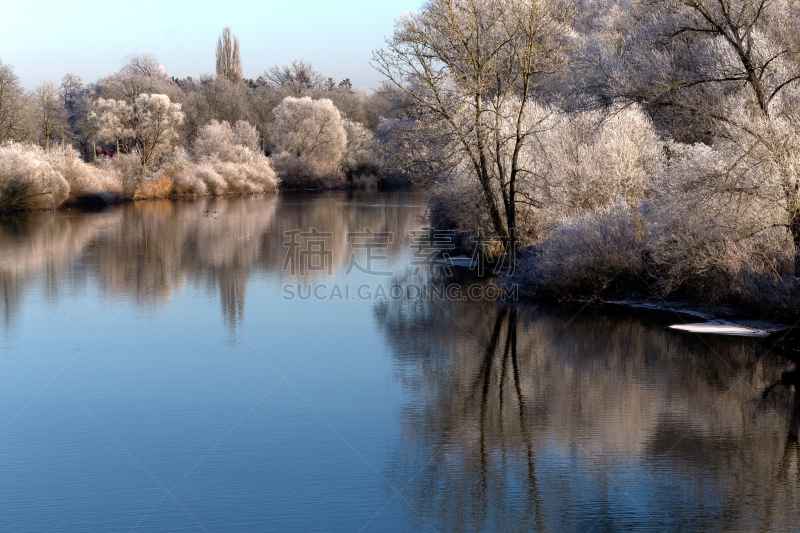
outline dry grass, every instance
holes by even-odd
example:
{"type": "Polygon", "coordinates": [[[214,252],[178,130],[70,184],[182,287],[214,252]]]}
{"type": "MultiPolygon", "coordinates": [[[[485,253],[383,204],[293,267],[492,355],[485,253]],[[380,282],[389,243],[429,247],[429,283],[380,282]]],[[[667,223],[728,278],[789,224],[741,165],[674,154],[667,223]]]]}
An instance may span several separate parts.
{"type": "Polygon", "coordinates": [[[164,198],[174,195],[174,183],[172,179],[162,176],[157,176],[152,178],[144,180],[133,192],[133,199],[141,199],[164,198]]]}

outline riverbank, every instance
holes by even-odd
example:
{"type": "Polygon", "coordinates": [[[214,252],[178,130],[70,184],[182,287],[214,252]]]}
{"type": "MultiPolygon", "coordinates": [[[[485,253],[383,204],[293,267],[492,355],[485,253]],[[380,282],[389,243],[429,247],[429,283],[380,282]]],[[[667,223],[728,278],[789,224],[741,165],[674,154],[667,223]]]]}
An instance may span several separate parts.
{"type": "Polygon", "coordinates": [[[39,146],[11,143],[0,147],[0,212],[7,213],[78,207],[94,207],[143,200],[247,195],[279,192],[377,189],[386,191],[407,190],[413,184],[405,177],[376,171],[370,175],[342,172],[341,176],[325,180],[299,181],[276,175],[270,158],[242,147],[215,147],[216,151],[199,158],[181,151],[155,171],[145,170],[135,157],[126,155],[86,163],[71,147],[57,146],[45,151],[39,146]]]}

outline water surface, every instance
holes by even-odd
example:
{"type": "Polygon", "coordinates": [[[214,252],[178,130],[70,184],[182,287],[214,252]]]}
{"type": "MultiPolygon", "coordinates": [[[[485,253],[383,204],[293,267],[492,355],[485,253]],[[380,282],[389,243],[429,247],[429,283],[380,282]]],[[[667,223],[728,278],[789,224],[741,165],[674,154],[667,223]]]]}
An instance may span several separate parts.
{"type": "Polygon", "coordinates": [[[0,531],[376,531],[538,531],[800,531],[800,400],[792,361],[761,348],[756,340],[701,336],[665,329],[681,319],[669,314],[543,307],[532,303],[376,298],[379,288],[443,282],[443,275],[420,267],[411,231],[426,227],[424,201],[416,194],[335,193],[144,202],[93,212],[36,213],[0,219],[0,531]],[[291,271],[285,231],[322,232],[329,270],[291,271]],[[367,251],[352,249],[352,234],[366,231],[392,235],[371,269],[351,268],[351,252],[363,268],[367,251]],[[335,286],[362,290],[369,298],[331,296],[335,286]],[[321,299],[286,296],[325,285],[321,299]]]}

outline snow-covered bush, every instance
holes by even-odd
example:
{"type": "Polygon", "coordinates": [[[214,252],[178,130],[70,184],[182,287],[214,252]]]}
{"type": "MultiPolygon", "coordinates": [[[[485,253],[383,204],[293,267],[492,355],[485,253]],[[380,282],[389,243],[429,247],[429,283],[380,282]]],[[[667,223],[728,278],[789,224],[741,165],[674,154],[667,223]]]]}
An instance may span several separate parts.
{"type": "Polygon", "coordinates": [[[639,213],[633,210],[624,201],[618,201],[608,206],[565,218],[542,244],[539,253],[528,255],[519,266],[528,285],[543,292],[561,296],[595,296],[619,285],[641,284],[645,274],[644,256],[646,244],[646,232],[639,213]]]}
{"type": "Polygon", "coordinates": [[[276,190],[277,180],[269,160],[258,149],[258,134],[254,127],[243,121],[238,122],[233,129],[227,122],[213,121],[199,129],[198,134],[191,147],[192,158],[184,153],[185,161],[175,175],[175,193],[180,194],[207,194],[218,195],[237,192],[256,193],[276,190]]]}
{"type": "Polygon", "coordinates": [[[282,185],[291,188],[318,188],[326,186],[328,183],[325,179],[319,176],[317,167],[310,163],[305,159],[298,157],[287,152],[282,152],[271,158],[271,162],[280,178],[282,185]]]}
{"type": "Polygon", "coordinates": [[[123,194],[123,182],[116,168],[109,164],[98,166],[88,164],[83,161],[77,151],[67,146],[57,145],[47,151],[35,145],[13,143],[0,146],[0,210],[12,210],[54,208],[64,203],[78,203],[85,199],[103,194],[109,201],[123,194]]]}
{"type": "Polygon", "coordinates": [[[110,200],[122,194],[122,182],[118,173],[108,167],[100,167],[88,164],[83,161],[77,151],[70,147],[62,145],[57,145],[42,154],[44,160],[65,179],[69,186],[69,194],[66,201],[72,203],[91,197],[104,194],[110,200]]]}
{"type": "Polygon", "coordinates": [[[344,119],[343,124],[347,137],[344,159],[346,164],[353,165],[364,162],[369,159],[371,152],[371,146],[372,134],[363,124],[344,119]]]}
{"type": "Polygon", "coordinates": [[[101,160],[98,165],[105,171],[117,176],[121,185],[122,191],[122,195],[127,198],[133,198],[137,189],[141,183],[142,179],[146,174],[146,169],[142,166],[140,157],[135,154],[122,154],[116,157],[101,160]]]}
{"type": "MultiPolygon", "coordinates": [[[[550,106],[530,104],[523,119],[530,134],[522,146],[519,156],[522,171],[515,176],[517,222],[516,233],[521,244],[528,244],[544,239],[561,224],[564,218],[606,208],[620,200],[635,210],[650,193],[654,182],[662,175],[665,163],[665,149],[648,116],[637,106],[600,111],[566,112],[550,106]]],[[[451,169],[439,175],[430,189],[429,203],[435,224],[471,232],[492,227],[486,204],[485,193],[477,180],[464,179],[471,173],[469,160],[463,159],[451,169]]],[[[503,168],[509,168],[514,154],[510,147],[501,145],[499,155],[503,168]]],[[[506,182],[506,191],[496,184],[491,191],[503,209],[501,200],[508,191],[509,175],[493,182],[506,182]]],[[[501,121],[501,136],[511,135],[514,128],[501,121]]],[[[504,108],[501,115],[514,117],[514,113],[504,108]]],[[[492,157],[497,157],[496,149],[492,147],[492,157]]],[[[519,105],[512,101],[506,106],[519,105]]]]}
{"type": "Polygon", "coordinates": [[[460,232],[477,234],[482,228],[490,227],[490,219],[482,196],[482,192],[476,181],[464,173],[455,172],[449,175],[443,176],[430,186],[427,192],[431,221],[434,226],[441,229],[452,229],[460,232]]]}
{"type": "Polygon", "coordinates": [[[224,121],[220,122],[213,120],[208,124],[199,129],[196,137],[191,145],[192,155],[197,159],[215,157],[222,160],[229,161],[235,157],[234,150],[235,143],[233,133],[229,124],[224,121]]]}
{"type": "Polygon", "coordinates": [[[686,297],[718,303],[745,304],[753,308],[784,312],[798,309],[796,294],[800,288],[794,278],[793,247],[790,233],[778,224],[785,209],[769,191],[771,178],[765,167],[744,160],[728,138],[713,145],[669,143],[670,160],[664,175],[654,188],[653,198],[648,207],[651,272],[658,281],[655,287],[665,296],[686,297]]]}
{"type": "Polygon", "coordinates": [[[349,186],[365,188],[375,186],[382,175],[381,168],[374,160],[371,147],[373,134],[370,130],[360,123],[345,119],[344,126],[347,136],[347,144],[341,166],[349,186]]]}
{"type": "Polygon", "coordinates": [[[44,150],[40,146],[14,143],[0,145],[0,210],[8,210],[54,208],[58,206],[68,198],[70,187],[63,175],[56,171],[46,159],[44,150]]]}

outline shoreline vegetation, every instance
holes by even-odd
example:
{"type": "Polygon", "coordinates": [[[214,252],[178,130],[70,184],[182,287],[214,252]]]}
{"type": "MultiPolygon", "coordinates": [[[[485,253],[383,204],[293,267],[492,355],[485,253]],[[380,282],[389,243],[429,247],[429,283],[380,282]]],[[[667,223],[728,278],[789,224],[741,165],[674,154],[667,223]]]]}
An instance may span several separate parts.
{"type": "Polygon", "coordinates": [[[431,226],[458,234],[468,251],[501,258],[526,295],[563,301],[680,301],[793,324],[800,316],[800,7],[793,1],[571,0],[425,0],[418,10],[399,16],[383,48],[374,52],[372,64],[387,80],[374,92],[354,90],[351,81],[327,78],[302,61],[267,69],[257,80],[243,78],[238,41],[227,28],[217,42],[217,75],[174,79],[153,56],[136,57],[120,70],[90,85],[74,74],[25,92],[9,65],[0,65],[0,210],[53,207],[88,197],[129,198],[256,193],[284,190],[414,186],[426,192],[431,226]],[[97,159],[97,150],[117,155],[97,159]]]}
{"type": "MultiPolygon", "coordinates": [[[[85,163],[74,149],[58,144],[46,152],[36,145],[8,143],[0,147],[0,175],[8,180],[0,191],[3,199],[0,214],[8,214],[78,207],[91,207],[145,200],[247,195],[256,195],[265,193],[363,189],[372,188],[383,190],[411,189],[414,185],[401,179],[395,182],[378,178],[365,183],[354,183],[340,180],[282,183],[273,169],[271,160],[243,147],[234,148],[235,157],[220,157],[218,150],[204,158],[193,158],[187,153],[180,153],[157,173],[143,177],[137,161],[124,154],[118,158],[108,157],[99,162],[85,163]]],[[[230,129],[225,122],[220,127],[230,129]]]]}

